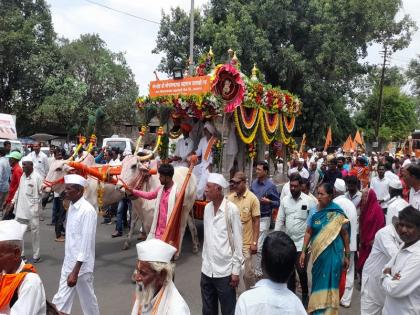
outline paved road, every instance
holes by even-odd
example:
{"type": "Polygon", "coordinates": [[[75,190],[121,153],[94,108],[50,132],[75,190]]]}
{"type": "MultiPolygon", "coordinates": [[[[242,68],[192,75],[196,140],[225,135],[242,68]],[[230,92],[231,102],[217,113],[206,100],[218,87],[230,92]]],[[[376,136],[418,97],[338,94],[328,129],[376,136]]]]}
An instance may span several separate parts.
{"type": "MultiPolygon", "coordinates": [[[[99,224],[102,218],[98,216],[98,224],[96,240],[95,283],[95,290],[101,313],[105,315],[126,314],[130,313],[133,300],[134,285],[129,282],[137,257],[134,245],[127,251],[121,251],[124,238],[111,239],[110,235],[114,230],[114,225],[103,225],[99,224]]],[[[64,254],[64,243],[54,243],[55,236],[53,227],[45,224],[50,221],[51,203],[47,206],[45,222],[41,222],[41,253],[42,261],[36,265],[45,287],[47,297],[50,301],[58,288],[61,267],[64,254]]],[[[192,254],[191,238],[187,230],[184,243],[183,251],[176,267],[175,283],[178,289],[187,302],[193,315],[201,313],[201,300],[199,283],[201,263],[201,254],[192,254]]],[[[360,314],[360,298],[359,291],[355,290],[353,306],[349,309],[340,308],[340,314],[347,315],[355,315],[360,314]]],[[[25,247],[27,251],[26,256],[31,255],[30,232],[25,235],[25,247]]],[[[82,314],[79,302],[75,299],[72,314],[78,315],[82,314]]],[[[201,241],[203,236],[203,225],[199,221],[197,225],[201,241]]]]}

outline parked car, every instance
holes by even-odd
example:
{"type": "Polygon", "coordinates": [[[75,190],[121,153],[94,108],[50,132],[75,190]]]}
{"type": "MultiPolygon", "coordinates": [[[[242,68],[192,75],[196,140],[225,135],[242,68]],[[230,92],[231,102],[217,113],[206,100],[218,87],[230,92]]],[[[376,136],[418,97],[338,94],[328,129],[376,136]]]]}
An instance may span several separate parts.
{"type": "Polygon", "coordinates": [[[133,152],[136,146],[135,142],[131,139],[130,138],[120,137],[118,135],[114,135],[109,138],[104,138],[102,147],[108,146],[112,148],[119,148],[120,152],[122,153],[126,150],[131,150],[129,151],[133,152]]]}
{"type": "Polygon", "coordinates": [[[9,141],[11,144],[11,150],[19,150],[22,154],[23,152],[23,146],[21,142],[17,140],[0,139],[0,147],[3,147],[5,141],[9,141]]]}

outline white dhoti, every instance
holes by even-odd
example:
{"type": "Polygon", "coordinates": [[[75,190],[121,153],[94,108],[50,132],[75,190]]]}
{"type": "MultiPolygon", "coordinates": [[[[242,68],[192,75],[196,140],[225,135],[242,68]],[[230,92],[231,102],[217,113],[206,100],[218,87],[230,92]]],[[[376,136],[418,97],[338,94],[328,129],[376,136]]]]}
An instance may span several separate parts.
{"type": "Polygon", "coordinates": [[[345,290],[340,302],[341,302],[342,305],[346,306],[350,306],[353,292],[354,284],[354,279],[355,273],[354,275],[355,267],[354,258],[355,252],[351,250],[349,261],[350,259],[349,266],[349,267],[347,271],[346,276],[345,290]]]}
{"type": "Polygon", "coordinates": [[[381,315],[385,300],[385,294],[380,284],[380,278],[370,277],[364,275],[364,278],[362,278],[361,299],[361,315],[381,315]]]}
{"type": "Polygon", "coordinates": [[[93,280],[94,278],[93,273],[88,272],[78,276],[77,284],[73,287],[69,287],[67,284],[67,280],[69,273],[62,272],[61,274],[58,292],[55,295],[52,301],[60,312],[67,314],[71,314],[72,305],[76,292],[77,292],[80,302],[82,310],[84,315],[98,315],[100,314],[96,296],[95,295],[93,285],[93,280]]]}
{"type": "Polygon", "coordinates": [[[208,168],[209,164],[208,162],[204,161],[197,165],[193,168],[193,173],[196,177],[198,179],[197,188],[197,192],[196,196],[197,200],[202,200],[204,196],[205,186],[206,188],[207,181],[209,174],[208,168]]]}
{"type": "MultiPolygon", "coordinates": [[[[40,228],[39,215],[33,215],[30,220],[18,218],[15,219],[22,224],[26,224],[30,229],[32,240],[33,259],[37,259],[40,258],[40,228]]],[[[22,242],[22,247],[21,256],[25,256],[24,242],[22,242]]]]}

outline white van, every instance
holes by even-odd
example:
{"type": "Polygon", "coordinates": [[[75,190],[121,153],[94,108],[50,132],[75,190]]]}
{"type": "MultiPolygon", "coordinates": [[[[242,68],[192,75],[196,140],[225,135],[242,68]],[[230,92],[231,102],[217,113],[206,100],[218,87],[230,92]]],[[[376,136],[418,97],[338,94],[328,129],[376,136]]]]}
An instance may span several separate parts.
{"type": "Polygon", "coordinates": [[[1,139],[0,140],[0,147],[4,147],[4,142],[9,141],[11,144],[11,151],[15,150],[19,150],[22,154],[24,154],[23,150],[23,146],[21,142],[17,140],[1,139]]]}
{"type": "Polygon", "coordinates": [[[134,141],[132,139],[128,138],[120,137],[117,135],[113,135],[109,138],[104,138],[102,147],[108,146],[112,148],[119,148],[121,154],[126,150],[130,150],[132,153],[135,149],[136,145],[134,141]]]}

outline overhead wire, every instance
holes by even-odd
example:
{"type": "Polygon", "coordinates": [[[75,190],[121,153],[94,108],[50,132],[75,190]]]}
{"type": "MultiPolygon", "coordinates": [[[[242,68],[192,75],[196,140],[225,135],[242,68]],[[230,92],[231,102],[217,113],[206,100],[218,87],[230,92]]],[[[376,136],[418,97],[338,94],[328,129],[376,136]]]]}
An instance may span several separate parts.
{"type": "Polygon", "coordinates": [[[155,24],[160,25],[160,22],[155,21],[150,19],[144,18],[118,9],[113,8],[101,3],[95,1],[89,0],[85,0],[86,2],[102,7],[115,12],[125,15],[141,20],[155,24]]]}

